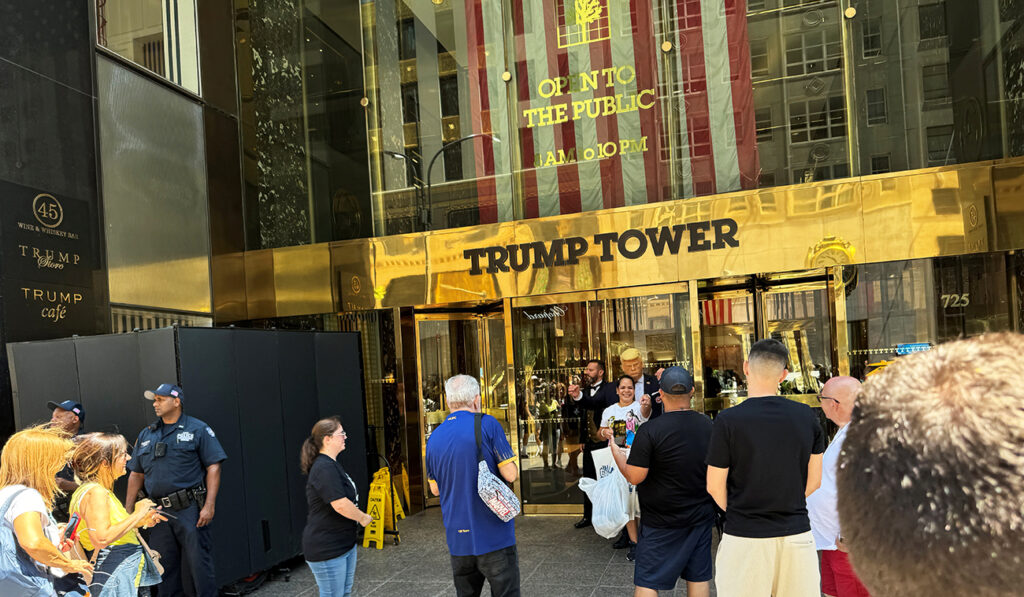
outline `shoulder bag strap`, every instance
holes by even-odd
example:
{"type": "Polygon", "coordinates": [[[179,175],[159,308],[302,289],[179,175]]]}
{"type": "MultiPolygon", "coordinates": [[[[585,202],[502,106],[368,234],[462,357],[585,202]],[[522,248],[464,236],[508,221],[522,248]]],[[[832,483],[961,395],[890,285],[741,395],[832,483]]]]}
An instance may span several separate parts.
{"type": "Polygon", "coordinates": [[[482,414],[477,412],[474,416],[475,438],[478,462],[482,462],[485,460],[483,455],[482,444],[482,433],[481,429],[482,425],[482,414]]]}
{"type": "MultiPolygon", "coordinates": [[[[23,487],[23,488],[15,492],[9,497],[0,510],[0,521],[2,521],[6,515],[11,505],[17,496],[24,492],[28,490],[28,487],[23,487]]],[[[13,531],[13,524],[12,529],[13,531]]]]}

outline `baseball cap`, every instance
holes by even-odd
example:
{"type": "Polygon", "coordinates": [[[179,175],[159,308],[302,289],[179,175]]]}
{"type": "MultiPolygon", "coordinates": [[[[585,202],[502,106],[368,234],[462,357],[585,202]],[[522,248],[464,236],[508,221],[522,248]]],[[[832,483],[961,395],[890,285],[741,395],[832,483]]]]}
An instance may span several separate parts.
{"type": "Polygon", "coordinates": [[[182,389],[174,384],[160,384],[154,391],[144,391],[144,397],[149,400],[154,400],[156,396],[168,396],[177,398],[183,402],[184,399],[182,389]]]}
{"type": "Polygon", "coordinates": [[[58,408],[75,413],[78,416],[81,423],[85,423],[85,413],[84,408],[81,403],[76,402],[72,400],[65,400],[64,402],[58,403],[51,401],[47,403],[48,408],[52,411],[58,408]]]}
{"type": "Polygon", "coordinates": [[[694,387],[694,381],[690,372],[683,368],[677,366],[673,366],[665,369],[662,373],[659,384],[661,392],[673,395],[684,395],[689,393],[694,387]]]}

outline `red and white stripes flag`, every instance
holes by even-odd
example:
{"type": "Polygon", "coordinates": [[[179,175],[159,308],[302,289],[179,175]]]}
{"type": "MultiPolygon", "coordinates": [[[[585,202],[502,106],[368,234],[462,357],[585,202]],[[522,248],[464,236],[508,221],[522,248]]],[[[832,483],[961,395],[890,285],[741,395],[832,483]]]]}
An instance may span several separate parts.
{"type": "Polygon", "coordinates": [[[657,99],[658,56],[650,0],[511,0],[514,42],[515,106],[519,139],[525,216],[532,218],[658,201],[668,196],[666,164],[661,161],[661,107],[657,99]]]}
{"type": "Polygon", "coordinates": [[[756,187],[759,171],[745,8],[745,0],[510,0],[505,9],[511,11],[511,33],[504,29],[501,1],[456,0],[456,23],[465,22],[472,132],[494,134],[504,141],[497,145],[488,140],[473,142],[476,179],[481,223],[507,221],[513,217],[509,134],[518,134],[520,189],[525,217],[539,217],[624,206],[756,187]],[[668,58],[674,70],[671,90],[659,84],[661,42],[674,44],[668,58]],[[506,84],[501,76],[506,63],[503,37],[513,35],[512,80],[506,84]],[[673,155],[676,188],[672,189],[667,153],[662,150],[667,139],[680,139],[673,155]],[[671,110],[676,131],[666,131],[665,110],[671,110]],[[508,130],[509,97],[513,97],[513,131],[508,130]],[[672,15],[666,23],[661,14],[672,15]]]}
{"type": "MultiPolygon", "coordinates": [[[[506,63],[502,8],[502,2],[493,0],[453,0],[456,27],[465,26],[467,79],[470,104],[471,133],[485,133],[499,138],[497,143],[488,138],[479,138],[465,143],[472,147],[475,172],[464,174],[476,178],[480,223],[489,223],[513,220],[511,171],[507,91],[502,77],[506,63]]],[[[463,130],[463,135],[471,134],[463,130]]],[[[471,149],[464,146],[463,151],[471,149]]]]}
{"type": "Polygon", "coordinates": [[[676,49],[673,59],[675,70],[674,83],[676,94],[683,99],[676,103],[677,120],[684,146],[675,164],[681,195],[686,197],[757,188],[759,172],[749,44],[745,0],[673,0],[675,31],[668,32],[676,49]]]}
{"type": "Polygon", "coordinates": [[[708,326],[717,325],[729,324],[733,323],[733,310],[732,299],[710,299],[701,301],[702,318],[703,324],[708,326]]]}

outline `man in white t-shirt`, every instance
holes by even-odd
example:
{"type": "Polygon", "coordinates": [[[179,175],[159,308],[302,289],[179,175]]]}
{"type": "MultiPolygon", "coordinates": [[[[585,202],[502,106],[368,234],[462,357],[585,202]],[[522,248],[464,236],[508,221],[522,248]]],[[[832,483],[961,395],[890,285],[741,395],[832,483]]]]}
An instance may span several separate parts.
{"type": "Polygon", "coordinates": [[[868,597],[868,592],[853,571],[841,540],[840,523],[837,508],[836,466],[852,415],[856,398],[862,386],[857,379],[846,376],[829,378],[818,396],[822,410],[826,417],[838,426],[839,430],[823,455],[821,486],[807,498],[807,508],[816,548],[820,553],[821,587],[823,593],[829,597],[868,597]]]}

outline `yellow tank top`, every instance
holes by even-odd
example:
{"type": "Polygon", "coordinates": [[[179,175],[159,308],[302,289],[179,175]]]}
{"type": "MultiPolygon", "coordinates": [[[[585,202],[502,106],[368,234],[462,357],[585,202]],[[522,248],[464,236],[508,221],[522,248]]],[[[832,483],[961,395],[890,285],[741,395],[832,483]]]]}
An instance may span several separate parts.
{"type": "MultiPolygon", "coordinates": [[[[129,515],[119,500],[115,497],[113,493],[93,481],[82,485],[73,493],[70,505],[71,514],[79,512],[80,503],[86,493],[95,488],[106,493],[108,498],[109,506],[110,525],[115,525],[127,519],[129,515]]],[[[126,533],[122,537],[110,544],[112,546],[130,544],[139,544],[134,528],[126,533]]],[[[79,534],[79,540],[84,548],[91,551],[93,547],[83,518],[79,534]]]]}

